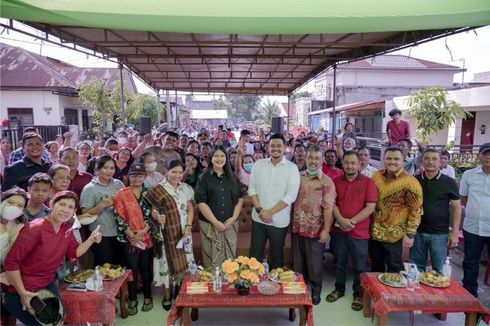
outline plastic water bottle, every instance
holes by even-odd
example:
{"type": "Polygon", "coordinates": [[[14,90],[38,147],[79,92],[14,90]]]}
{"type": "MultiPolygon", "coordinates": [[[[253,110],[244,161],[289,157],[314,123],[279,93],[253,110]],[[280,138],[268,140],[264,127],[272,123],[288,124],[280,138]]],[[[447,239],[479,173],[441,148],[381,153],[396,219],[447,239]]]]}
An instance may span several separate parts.
{"type": "Polygon", "coordinates": [[[196,275],[197,273],[197,266],[194,260],[193,259],[189,265],[189,271],[192,275],[196,275]]]}
{"type": "Polygon", "coordinates": [[[407,290],[414,291],[416,287],[418,270],[415,264],[409,264],[409,267],[407,275],[407,290]]]}
{"type": "Polygon", "coordinates": [[[96,266],[95,271],[95,273],[93,277],[94,289],[94,291],[98,292],[103,290],[103,280],[102,276],[100,272],[100,267],[98,266],[96,266]]]}
{"type": "Polygon", "coordinates": [[[266,259],[264,259],[262,263],[264,267],[264,274],[267,275],[269,274],[269,265],[266,259]]]}
{"type": "Polygon", "coordinates": [[[451,276],[452,271],[452,267],[450,263],[450,257],[447,257],[446,261],[442,268],[442,275],[447,277],[450,278],[451,276]]]}
{"type": "Polygon", "coordinates": [[[213,281],[213,291],[216,293],[221,293],[222,287],[222,279],[220,274],[219,267],[216,267],[215,274],[213,281]]]}

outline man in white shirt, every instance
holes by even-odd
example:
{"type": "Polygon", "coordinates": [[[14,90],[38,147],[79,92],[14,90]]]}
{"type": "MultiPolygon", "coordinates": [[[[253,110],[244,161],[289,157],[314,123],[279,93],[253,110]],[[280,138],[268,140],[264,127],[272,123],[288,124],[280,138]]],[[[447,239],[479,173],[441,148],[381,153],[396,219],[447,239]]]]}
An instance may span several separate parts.
{"type": "Polygon", "coordinates": [[[259,160],[255,163],[250,176],[249,193],[255,208],[252,213],[252,226],[250,256],[262,260],[265,247],[267,240],[269,240],[270,256],[269,263],[271,269],[284,266],[284,243],[290,220],[291,205],[296,199],[298,193],[300,182],[300,176],[297,166],[293,163],[287,160],[284,156],[286,142],[282,134],[277,133],[271,136],[268,149],[270,158],[259,160]]]}
{"type": "Polygon", "coordinates": [[[249,155],[253,155],[254,153],[254,147],[250,142],[250,137],[251,133],[249,130],[245,129],[242,129],[240,133],[239,141],[237,144],[237,146],[244,146],[244,148],[245,154],[249,155]]]}
{"type": "Polygon", "coordinates": [[[444,150],[440,152],[440,158],[441,166],[440,170],[442,174],[444,174],[454,179],[456,179],[455,169],[450,165],[448,163],[450,159],[450,154],[448,151],[444,150]]]}

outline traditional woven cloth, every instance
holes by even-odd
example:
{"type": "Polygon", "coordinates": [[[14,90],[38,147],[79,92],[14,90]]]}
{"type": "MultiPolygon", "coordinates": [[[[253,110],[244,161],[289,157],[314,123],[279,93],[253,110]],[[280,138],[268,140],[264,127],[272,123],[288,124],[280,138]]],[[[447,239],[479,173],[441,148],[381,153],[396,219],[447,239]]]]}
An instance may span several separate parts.
{"type": "Polygon", "coordinates": [[[152,205],[154,207],[163,207],[166,217],[165,227],[163,232],[165,251],[169,268],[171,275],[184,273],[187,269],[187,264],[184,249],[177,249],[176,244],[183,237],[181,222],[178,208],[176,203],[172,196],[160,185],[150,188],[147,193],[146,198],[152,205]]]}
{"type": "Polygon", "coordinates": [[[236,257],[236,252],[238,232],[238,220],[233,224],[232,228],[228,229],[223,232],[216,230],[212,224],[203,221],[199,221],[200,225],[201,242],[203,257],[203,262],[205,267],[220,267],[225,260],[236,257]]]}
{"type": "MultiPolygon", "coordinates": [[[[134,231],[143,230],[146,226],[141,207],[130,186],[118,191],[115,195],[113,199],[113,205],[115,210],[117,214],[127,222],[129,228],[134,231]]],[[[151,248],[153,244],[150,236],[147,232],[141,237],[141,241],[146,245],[146,248],[151,248]]]]}

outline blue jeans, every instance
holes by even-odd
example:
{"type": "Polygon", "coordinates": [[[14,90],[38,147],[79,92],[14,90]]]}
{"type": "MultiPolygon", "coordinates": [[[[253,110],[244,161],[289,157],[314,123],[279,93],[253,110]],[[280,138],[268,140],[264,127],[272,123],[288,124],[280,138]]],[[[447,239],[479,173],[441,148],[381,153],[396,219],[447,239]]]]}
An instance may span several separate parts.
{"type": "Polygon", "coordinates": [[[426,263],[429,253],[431,258],[432,268],[442,274],[442,268],[445,262],[448,252],[448,234],[433,234],[416,232],[413,245],[410,251],[410,262],[416,264],[418,269],[422,271],[426,271],[426,263]]]}
{"type": "Polygon", "coordinates": [[[469,292],[476,297],[478,296],[477,292],[478,288],[478,277],[479,273],[480,263],[481,254],[485,244],[490,248],[490,237],[480,236],[463,230],[464,242],[464,252],[463,269],[464,273],[463,282],[463,287],[469,292]]]}

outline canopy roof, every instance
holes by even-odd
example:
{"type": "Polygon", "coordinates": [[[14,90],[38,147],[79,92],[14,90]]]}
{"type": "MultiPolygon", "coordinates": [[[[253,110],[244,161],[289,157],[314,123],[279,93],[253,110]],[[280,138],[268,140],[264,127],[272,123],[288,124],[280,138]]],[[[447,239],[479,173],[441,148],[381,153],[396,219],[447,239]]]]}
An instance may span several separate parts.
{"type": "Polygon", "coordinates": [[[2,17],[20,20],[40,30],[60,38],[65,43],[74,43],[122,62],[155,89],[261,94],[288,94],[333,63],[344,60],[350,60],[385,52],[399,47],[456,32],[467,26],[472,27],[490,24],[490,2],[486,0],[451,1],[443,0],[418,0],[404,1],[382,0],[373,1],[277,0],[227,0],[132,1],[128,0],[42,0],[1,0],[0,7],[2,17]]]}

